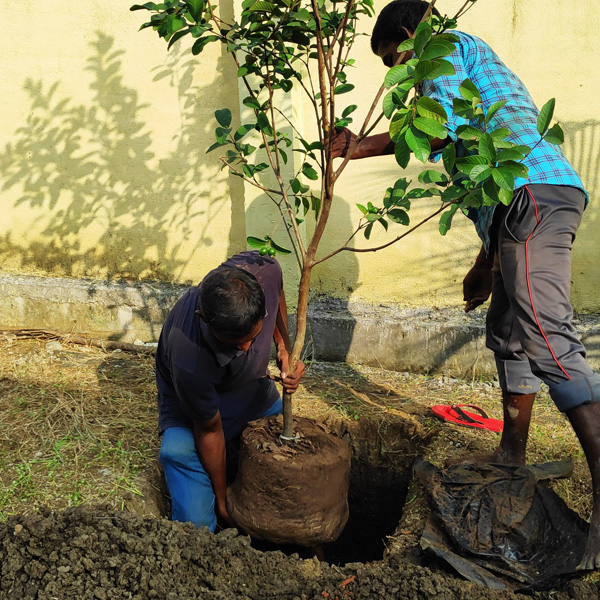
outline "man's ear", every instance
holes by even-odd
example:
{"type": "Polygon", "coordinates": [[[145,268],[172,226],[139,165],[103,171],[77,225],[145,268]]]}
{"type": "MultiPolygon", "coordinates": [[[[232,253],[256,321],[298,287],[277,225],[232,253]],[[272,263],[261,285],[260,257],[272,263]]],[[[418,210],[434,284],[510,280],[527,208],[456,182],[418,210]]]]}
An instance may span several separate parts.
{"type": "Polygon", "coordinates": [[[405,32],[409,39],[414,37],[414,32],[411,31],[405,27],[402,26],[401,29],[405,32]]]}

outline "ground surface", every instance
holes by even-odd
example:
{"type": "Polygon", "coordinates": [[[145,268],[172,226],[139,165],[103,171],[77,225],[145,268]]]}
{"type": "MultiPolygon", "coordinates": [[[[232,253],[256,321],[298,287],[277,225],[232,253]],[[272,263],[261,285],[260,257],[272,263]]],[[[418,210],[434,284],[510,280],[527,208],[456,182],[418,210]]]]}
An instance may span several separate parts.
{"type": "MultiPolygon", "coordinates": [[[[157,443],[152,357],[38,340],[7,338],[0,340],[0,595],[0,599],[141,598],[272,599],[351,599],[402,598],[411,599],[514,600],[526,596],[478,588],[423,557],[416,543],[427,506],[418,488],[409,483],[406,505],[396,530],[387,537],[385,559],[337,566],[276,551],[260,552],[232,529],[215,535],[164,519],[168,509],[156,461],[157,443]]],[[[434,404],[476,403],[498,418],[497,388],[490,384],[395,373],[342,365],[312,364],[295,401],[297,414],[314,417],[364,437],[376,449],[365,452],[382,461],[377,467],[399,463],[398,431],[417,440],[414,449],[439,466],[446,457],[492,449],[497,441],[495,434],[445,424],[431,417],[429,407],[434,404]]],[[[585,463],[574,435],[546,397],[536,405],[528,462],[542,462],[573,457],[576,473],[554,487],[570,506],[586,518],[592,501],[585,463]]],[[[561,589],[533,594],[539,600],[581,600],[600,597],[597,577],[589,575],[570,582],[561,589]]]]}

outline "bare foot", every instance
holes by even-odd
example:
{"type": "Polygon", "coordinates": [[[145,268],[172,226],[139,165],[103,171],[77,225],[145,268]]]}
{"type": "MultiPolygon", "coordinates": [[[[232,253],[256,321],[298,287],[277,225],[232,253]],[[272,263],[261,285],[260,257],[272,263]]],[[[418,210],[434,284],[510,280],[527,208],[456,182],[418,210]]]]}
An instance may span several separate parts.
{"type": "Polygon", "coordinates": [[[594,514],[597,511],[594,511],[592,515],[592,519],[590,523],[590,528],[586,545],[586,548],[582,559],[577,567],[577,570],[593,570],[600,569],[600,518],[594,514]]]}
{"type": "Polygon", "coordinates": [[[507,452],[500,448],[498,448],[492,453],[451,458],[447,459],[444,464],[447,467],[458,465],[477,464],[493,464],[516,465],[522,466],[526,463],[524,455],[507,452]]]}

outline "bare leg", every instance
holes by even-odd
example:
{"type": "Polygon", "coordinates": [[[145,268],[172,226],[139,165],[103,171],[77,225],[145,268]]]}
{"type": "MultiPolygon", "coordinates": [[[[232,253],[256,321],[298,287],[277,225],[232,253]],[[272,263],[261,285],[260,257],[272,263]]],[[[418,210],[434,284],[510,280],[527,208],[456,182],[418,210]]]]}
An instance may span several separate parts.
{"type": "Polygon", "coordinates": [[[587,543],[583,558],[577,568],[582,570],[599,569],[600,565],[600,403],[582,405],[565,412],[580,442],[586,457],[591,474],[593,495],[593,506],[587,543]]]}
{"type": "Polygon", "coordinates": [[[504,422],[504,426],[499,446],[493,454],[495,461],[504,464],[511,464],[524,465],[526,461],[526,449],[533,405],[537,394],[512,394],[502,391],[504,422]]]}
{"type": "Polygon", "coordinates": [[[446,466],[454,464],[485,463],[494,463],[518,465],[524,465],[526,461],[526,448],[533,404],[536,394],[513,394],[503,391],[502,393],[504,420],[504,425],[500,443],[497,449],[491,454],[475,456],[468,459],[448,460],[446,466]]]}

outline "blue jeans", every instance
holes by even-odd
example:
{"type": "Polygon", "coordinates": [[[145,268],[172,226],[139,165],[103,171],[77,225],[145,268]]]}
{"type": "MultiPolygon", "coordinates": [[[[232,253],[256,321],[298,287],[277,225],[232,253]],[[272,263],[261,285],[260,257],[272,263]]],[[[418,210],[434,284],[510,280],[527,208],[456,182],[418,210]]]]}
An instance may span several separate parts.
{"type": "MultiPolygon", "coordinates": [[[[217,521],[214,507],[215,498],[210,479],[199,459],[192,430],[185,427],[170,427],[163,432],[159,457],[164,470],[167,486],[171,497],[172,507],[172,521],[191,522],[198,528],[206,526],[214,532],[217,521]]],[[[279,398],[266,412],[257,418],[280,414],[282,410],[282,402],[279,398]]]]}

